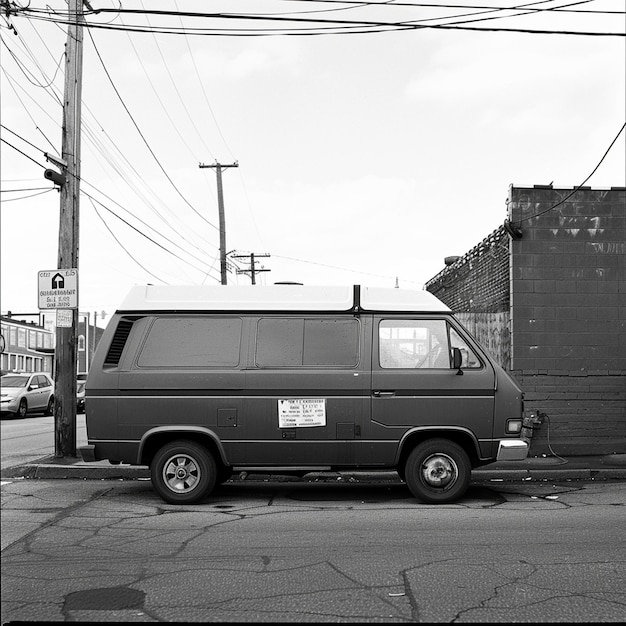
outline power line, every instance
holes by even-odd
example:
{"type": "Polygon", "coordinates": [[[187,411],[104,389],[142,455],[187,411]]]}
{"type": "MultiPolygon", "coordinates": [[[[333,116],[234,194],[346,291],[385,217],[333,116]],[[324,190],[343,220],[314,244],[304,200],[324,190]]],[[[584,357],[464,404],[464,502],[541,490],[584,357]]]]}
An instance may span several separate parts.
{"type": "MultiPolygon", "coordinates": [[[[80,195],[85,195],[93,202],[97,203],[132,229],[173,256],[177,258],[196,270],[206,274],[206,270],[197,267],[182,258],[170,250],[166,248],[125,220],[101,202],[89,194],[82,190],[80,195]]],[[[159,231],[145,222],[135,215],[132,216],[143,225],[156,233],[166,241],[187,254],[199,262],[209,265],[209,263],[193,255],[186,249],[179,245],[159,231]]],[[[116,204],[124,210],[130,212],[114,200],[109,197],[82,177],[82,182],[88,185],[112,202],[116,204]]],[[[14,135],[25,142],[36,150],[41,150],[34,144],[33,144],[2,124],[0,124],[0,127],[14,135]]],[[[14,146],[2,138],[2,141],[22,154],[34,162],[41,167],[45,167],[14,146]]],[[[26,196],[18,199],[25,199],[33,196],[26,196]]],[[[46,188],[46,191],[50,191],[54,188],[46,188]]],[[[103,218],[98,214],[101,220],[103,218]]],[[[118,239],[114,239],[119,243],[118,239]]]]}
{"type": "Polygon", "coordinates": [[[626,127],[626,122],[621,128],[611,143],[602,157],[589,175],[567,195],[557,203],[549,208],[532,215],[528,216],[516,221],[515,224],[517,224],[539,216],[550,211],[564,203],[584,186],[585,184],[598,169],[614,145],[619,137],[626,127]]]}
{"type": "Polygon", "coordinates": [[[33,162],[37,165],[42,168],[45,168],[45,166],[41,164],[21,150],[9,142],[4,139],[5,138],[0,137],[0,141],[6,144],[33,162]]]}
{"type": "Polygon", "coordinates": [[[166,171],[149,144],[120,94],[111,77],[103,61],[99,52],[94,43],[94,48],[106,75],[114,91],[127,114],[145,145],[157,164],[172,186],[185,203],[204,221],[209,225],[217,230],[219,229],[198,211],[184,196],[166,171]]]}
{"type": "MultiPolygon", "coordinates": [[[[364,272],[360,270],[351,269],[318,262],[295,258],[276,254],[272,254],[272,257],[282,259],[293,261],[301,263],[334,269],[353,273],[381,278],[389,279],[398,278],[395,277],[367,272],[364,272]]],[[[404,282],[415,283],[417,281],[405,280],[404,282]]]]}
{"type": "MultiPolygon", "coordinates": [[[[155,240],[126,220],[121,217],[105,205],[88,194],[83,191],[82,194],[88,197],[92,203],[96,202],[102,207],[137,233],[164,251],[187,264],[194,269],[203,273],[207,273],[204,269],[196,267],[155,240]]],[[[137,219],[145,226],[146,226],[158,234],[169,243],[178,248],[196,260],[209,265],[205,261],[196,257],[174,242],[160,233],[138,218],[137,219]]]]}
{"type": "Polygon", "coordinates": [[[118,239],[103,219],[96,207],[93,203],[93,198],[89,197],[97,216],[98,216],[113,238],[129,257],[140,267],[146,272],[161,282],[168,284],[166,281],[164,281],[149,270],[140,263],[134,257],[128,250],[118,239]]]}
{"type": "Polygon", "coordinates": [[[242,259],[249,259],[249,269],[237,269],[237,274],[249,274],[251,279],[251,284],[256,285],[256,274],[263,272],[267,272],[272,270],[263,268],[257,269],[256,264],[259,257],[269,257],[272,255],[265,253],[253,253],[245,254],[239,253],[237,254],[231,254],[231,258],[242,259]]]}
{"type": "MultiPolygon", "coordinates": [[[[233,29],[212,27],[179,29],[165,26],[152,27],[129,25],[120,26],[109,23],[88,23],[86,27],[113,30],[129,30],[135,32],[156,32],[164,34],[180,34],[212,36],[257,36],[300,35],[304,36],[338,34],[367,34],[397,30],[438,29],[501,32],[515,32],[529,34],[549,34],[591,36],[614,36],[625,37],[626,33],[615,32],[555,30],[551,29],[509,28],[464,26],[456,24],[425,24],[412,21],[348,20],[314,18],[246,13],[205,13],[201,12],[134,9],[116,9],[100,8],[85,13],[92,16],[108,13],[141,15],[170,16],[181,16],[199,19],[208,19],[225,21],[230,20],[256,22],[287,23],[297,25],[286,28],[271,28],[263,26],[258,28],[242,27],[233,29]]],[[[34,19],[71,24],[71,18],[56,17],[59,13],[54,12],[55,17],[50,17],[51,12],[24,7],[12,12],[26,14],[34,19]]],[[[531,4],[514,7],[479,7],[483,10],[492,10],[505,11],[518,10],[523,12],[513,17],[542,12],[559,13],[558,7],[544,8],[539,7],[527,8],[531,4]]],[[[467,8],[463,5],[423,5],[408,3],[404,6],[438,8],[467,8]]],[[[570,10],[570,14],[575,13],[590,15],[590,11],[570,10]]],[[[380,7],[381,3],[362,3],[369,7],[375,6],[380,7]]],[[[596,12],[602,16],[610,13],[596,12]]],[[[386,3],[387,8],[395,5],[386,3]]]]}

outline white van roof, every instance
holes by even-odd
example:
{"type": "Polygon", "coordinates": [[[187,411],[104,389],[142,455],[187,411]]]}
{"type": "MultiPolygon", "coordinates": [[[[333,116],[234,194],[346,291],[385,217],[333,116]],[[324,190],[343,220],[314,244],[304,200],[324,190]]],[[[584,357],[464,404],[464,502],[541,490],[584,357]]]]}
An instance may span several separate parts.
{"type": "Polygon", "coordinates": [[[118,313],[157,311],[343,311],[347,312],[366,311],[409,312],[451,312],[448,307],[428,291],[359,286],[316,286],[285,284],[270,285],[227,286],[221,285],[187,286],[156,286],[152,285],[136,286],[132,288],[118,309],[118,313]]]}

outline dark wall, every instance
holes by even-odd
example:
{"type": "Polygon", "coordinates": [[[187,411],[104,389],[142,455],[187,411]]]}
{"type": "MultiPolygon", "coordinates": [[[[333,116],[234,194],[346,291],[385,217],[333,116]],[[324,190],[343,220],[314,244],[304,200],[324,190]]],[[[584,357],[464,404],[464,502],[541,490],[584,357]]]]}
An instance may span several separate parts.
{"type": "Polygon", "coordinates": [[[520,188],[511,186],[508,201],[509,220],[522,231],[521,239],[511,241],[511,304],[512,370],[524,388],[529,405],[541,408],[549,415],[549,422],[539,430],[537,444],[544,440],[546,446],[551,442],[556,453],[573,454],[626,452],[626,192],[625,188],[603,189],[554,189],[547,187],[520,188]]]}
{"type": "Polygon", "coordinates": [[[426,289],[435,295],[447,305],[478,340],[505,369],[510,369],[510,324],[509,238],[504,228],[500,227],[455,262],[451,264],[426,284],[426,289]]]}
{"type": "Polygon", "coordinates": [[[519,187],[511,186],[507,203],[511,231],[521,236],[513,236],[502,227],[428,282],[425,287],[445,302],[501,364],[513,374],[524,388],[527,409],[541,409],[549,416],[535,432],[530,454],[606,454],[626,451],[626,189],[554,189],[549,186],[519,187]]]}

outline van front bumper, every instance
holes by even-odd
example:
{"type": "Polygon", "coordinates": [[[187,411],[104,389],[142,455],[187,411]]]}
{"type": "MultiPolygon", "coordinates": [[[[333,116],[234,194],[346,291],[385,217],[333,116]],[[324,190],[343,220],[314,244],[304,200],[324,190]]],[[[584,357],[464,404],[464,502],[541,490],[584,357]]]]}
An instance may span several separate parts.
{"type": "Polygon", "coordinates": [[[500,440],[497,455],[497,461],[517,461],[526,459],[529,451],[529,442],[523,439],[509,439],[505,440],[500,440]]]}
{"type": "Polygon", "coordinates": [[[79,447],[78,450],[84,462],[95,462],[95,445],[84,445],[86,446],[79,447]]]}

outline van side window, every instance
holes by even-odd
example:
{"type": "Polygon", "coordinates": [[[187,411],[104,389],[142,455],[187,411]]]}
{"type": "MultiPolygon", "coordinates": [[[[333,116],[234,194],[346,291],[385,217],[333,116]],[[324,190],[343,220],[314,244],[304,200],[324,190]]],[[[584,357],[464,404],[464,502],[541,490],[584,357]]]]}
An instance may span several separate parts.
{"type": "Polygon", "coordinates": [[[381,320],[379,327],[379,360],[381,368],[425,368],[446,369],[451,367],[449,345],[445,320],[381,320]]]}
{"type": "Polygon", "coordinates": [[[214,318],[173,317],[169,318],[157,318],[151,326],[137,361],[138,367],[236,367],[239,363],[242,323],[241,318],[214,318]]]}
{"type": "Polygon", "coordinates": [[[359,322],[353,318],[327,318],[321,319],[299,318],[264,318],[258,321],[256,351],[256,366],[261,367],[319,366],[356,367],[359,361],[359,322]]]}
{"type": "Polygon", "coordinates": [[[452,327],[450,330],[450,336],[451,346],[460,349],[462,356],[462,362],[461,369],[467,369],[480,368],[482,365],[477,355],[458,334],[452,327]]]}

